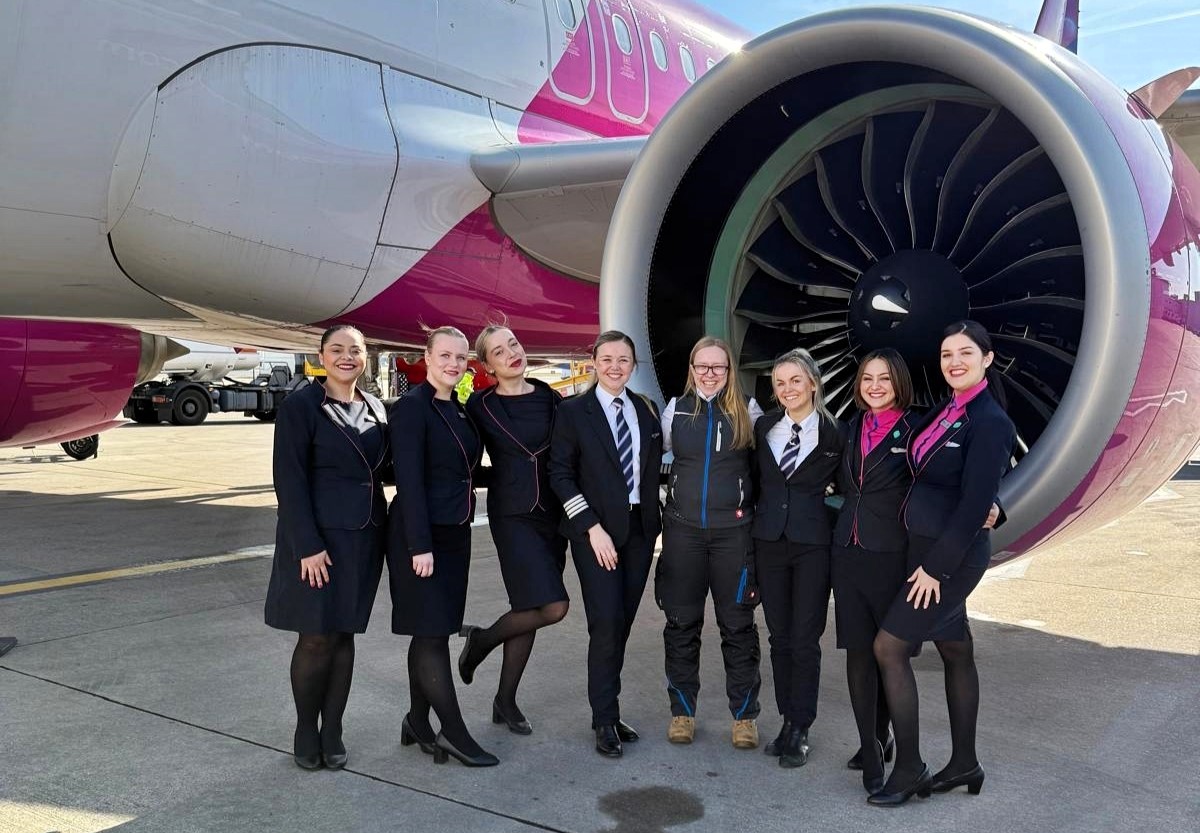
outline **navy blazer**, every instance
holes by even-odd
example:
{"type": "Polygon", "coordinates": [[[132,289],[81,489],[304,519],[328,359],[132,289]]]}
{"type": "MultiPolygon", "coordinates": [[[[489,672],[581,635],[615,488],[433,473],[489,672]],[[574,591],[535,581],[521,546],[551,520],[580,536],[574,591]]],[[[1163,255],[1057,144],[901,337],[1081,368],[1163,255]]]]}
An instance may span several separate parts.
{"type": "Polygon", "coordinates": [[[834,479],[843,452],[844,438],[837,422],[821,417],[818,423],[818,443],[789,478],[785,478],[766,438],[770,429],[784,417],[784,411],[777,407],[760,417],[755,425],[755,450],[752,460],[752,469],[757,491],[752,537],[767,541],[776,541],[783,537],[794,543],[816,545],[829,545],[831,540],[831,525],[824,501],[826,488],[834,479]]]}
{"type": "Polygon", "coordinates": [[[275,422],[273,442],[273,479],[278,505],[278,521],[282,534],[280,538],[296,561],[327,549],[321,529],[357,530],[372,525],[380,526],[386,520],[386,502],[383,492],[383,480],[390,479],[392,459],[388,449],[386,411],[379,399],[363,391],[358,391],[384,433],[379,452],[368,459],[358,431],[343,427],[333,403],[327,402],[324,384],[313,383],[290,394],[281,405],[275,422]]]}
{"type": "MultiPolygon", "coordinates": [[[[629,534],[629,507],[628,490],[611,428],[593,387],[579,396],[563,401],[558,408],[551,443],[549,469],[551,486],[568,512],[562,523],[563,534],[569,538],[586,541],[588,529],[599,522],[618,548],[625,544],[629,534]]],[[[644,533],[648,540],[654,541],[661,531],[661,514],[659,500],[659,479],[662,457],[662,431],[658,415],[642,396],[626,390],[637,415],[639,435],[640,506],[644,533]]]]}
{"type": "MultiPolygon", "coordinates": [[[[503,405],[498,400],[501,396],[495,386],[474,393],[466,404],[466,411],[482,435],[491,464],[486,473],[486,483],[488,487],[487,506],[489,516],[521,515],[534,511],[538,506],[555,515],[561,511],[561,505],[550,487],[548,468],[550,441],[555,414],[562,401],[561,396],[544,382],[531,378],[527,382],[550,393],[552,405],[551,420],[545,443],[536,448],[527,448],[517,438],[503,405]]],[[[482,468],[477,471],[477,481],[482,480],[478,475],[484,472],[482,468]]]]}
{"type": "Polygon", "coordinates": [[[921,563],[926,573],[940,580],[948,579],[963,562],[978,536],[990,536],[989,531],[981,528],[997,495],[998,485],[1009,464],[1016,439],[1015,426],[988,390],[984,390],[966,405],[964,412],[918,462],[913,459],[913,446],[920,433],[943,412],[945,401],[932,409],[914,429],[907,457],[913,476],[913,484],[903,509],[903,517],[909,534],[934,539],[934,544],[922,555],[921,563]]]}
{"type": "Polygon", "coordinates": [[[912,485],[912,473],[906,451],[913,431],[921,416],[910,410],[901,415],[891,430],[863,460],[861,449],[861,435],[864,412],[858,412],[844,429],[845,449],[837,474],[838,490],[844,499],[834,532],[834,542],[840,546],[858,545],[867,550],[878,552],[903,552],[907,544],[907,531],[900,516],[901,507],[912,485]]]}
{"type": "MultiPolygon", "coordinates": [[[[413,556],[433,551],[431,525],[467,525],[473,520],[475,508],[473,473],[482,456],[482,442],[477,441],[473,450],[465,449],[445,417],[434,402],[435,389],[427,382],[422,382],[393,404],[389,424],[397,490],[389,512],[389,553],[413,556]]],[[[452,398],[455,408],[478,439],[478,431],[456,399],[452,398]]]]}

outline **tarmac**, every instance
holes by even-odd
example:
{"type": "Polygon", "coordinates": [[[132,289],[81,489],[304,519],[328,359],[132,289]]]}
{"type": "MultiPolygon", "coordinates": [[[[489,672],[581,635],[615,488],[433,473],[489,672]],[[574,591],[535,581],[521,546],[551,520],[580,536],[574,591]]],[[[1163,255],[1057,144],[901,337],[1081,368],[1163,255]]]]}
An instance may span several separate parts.
{"type": "MultiPolygon", "coordinates": [[[[716,627],[706,625],[697,738],[689,747],[668,744],[660,614],[647,591],[627,654],[621,712],[643,735],[615,762],[594,754],[585,691],[586,629],[581,605],[539,636],[519,700],[536,731],[523,738],[489,722],[500,657],[493,655],[459,694],[472,734],[503,762],[491,770],[432,764],[432,758],[399,743],[399,723],[407,708],[405,638],[389,634],[387,589],[378,598],[372,628],[357,641],[356,675],[345,727],[350,766],[341,772],[299,770],[289,756],[294,719],[287,670],[294,639],[261,622],[276,517],[270,470],[272,425],[221,414],[196,427],[128,425],[103,435],[98,459],[72,462],[58,448],[0,449],[0,635],[20,640],[0,661],[0,833],[243,831],[696,831],[1158,831],[1198,833],[1200,822],[1200,481],[1174,480],[1132,514],[1083,538],[992,570],[970,601],[983,694],[978,745],[987,780],[980,796],[958,791],[890,810],[867,806],[857,773],[844,768],[857,743],[830,616],[811,762],[788,771],[760,752],[731,748],[716,627]]],[[[914,662],[922,697],[923,753],[934,770],[948,759],[949,741],[939,658],[928,649],[914,662]]],[[[508,608],[486,524],[476,527],[467,621],[485,625],[508,608]]],[[[760,729],[764,742],[779,730],[766,658],[760,729]]],[[[573,568],[567,567],[568,590],[579,600],[573,568]]]]}

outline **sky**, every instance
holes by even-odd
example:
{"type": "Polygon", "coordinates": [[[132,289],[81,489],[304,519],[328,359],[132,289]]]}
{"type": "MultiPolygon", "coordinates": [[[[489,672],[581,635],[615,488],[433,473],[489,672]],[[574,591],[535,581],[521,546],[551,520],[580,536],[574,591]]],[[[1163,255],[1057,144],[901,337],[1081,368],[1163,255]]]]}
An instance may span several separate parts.
{"type": "MultiPolygon", "coordinates": [[[[1111,0],[1081,0],[1079,55],[1126,90],[1132,90],[1173,70],[1188,66],[1200,66],[1200,4],[1195,0],[1143,0],[1139,2],[1115,2],[1111,0]]],[[[702,4],[755,33],[761,33],[797,19],[824,11],[868,5],[893,5],[883,0],[870,3],[826,0],[697,0],[702,4]]],[[[1040,8],[1040,0],[977,0],[973,2],[952,2],[948,0],[927,0],[921,3],[899,2],[894,5],[932,5],[964,11],[995,19],[1032,31],[1040,8]]]]}

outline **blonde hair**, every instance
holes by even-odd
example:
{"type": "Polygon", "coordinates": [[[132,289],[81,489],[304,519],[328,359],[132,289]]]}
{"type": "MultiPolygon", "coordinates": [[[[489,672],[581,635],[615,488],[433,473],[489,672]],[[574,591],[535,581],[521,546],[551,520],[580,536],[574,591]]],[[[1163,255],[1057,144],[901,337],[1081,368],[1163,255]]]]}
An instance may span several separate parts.
{"type": "Polygon", "coordinates": [[[689,369],[683,395],[697,394],[692,366],[699,351],[711,347],[720,348],[725,354],[729,366],[726,372],[726,383],[718,398],[721,408],[728,417],[733,429],[732,449],[751,448],[754,442],[752,423],[746,399],[741,389],[740,381],[733,365],[732,353],[727,343],[716,337],[704,336],[694,345],[688,358],[689,369]]]}
{"type": "Polygon", "coordinates": [[[484,366],[485,370],[490,372],[491,368],[486,353],[486,340],[496,333],[502,331],[507,331],[512,332],[510,327],[506,324],[491,324],[486,327],[478,334],[474,344],[474,350],[478,361],[484,366]]]}
{"type": "Polygon", "coordinates": [[[809,352],[802,348],[796,348],[783,354],[776,358],[772,368],[772,379],[777,368],[784,364],[792,363],[801,368],[808,376],[813,387],[813,408],[825,419],[834,422],[834,418],[827,408],[824,399],[824,392],[819,365],[809,352]]]}
{"type": "Polygon", "coordinates": [[[422,330],[427,334],[425,349],[426,353],[430,351],[436,338],[441,335],[457,338],[469,344],[469,341],[463,332],[457,328],[449,325],[442,326],[435,328],[429,328],[424,325],[421,325],[422,330]]]}

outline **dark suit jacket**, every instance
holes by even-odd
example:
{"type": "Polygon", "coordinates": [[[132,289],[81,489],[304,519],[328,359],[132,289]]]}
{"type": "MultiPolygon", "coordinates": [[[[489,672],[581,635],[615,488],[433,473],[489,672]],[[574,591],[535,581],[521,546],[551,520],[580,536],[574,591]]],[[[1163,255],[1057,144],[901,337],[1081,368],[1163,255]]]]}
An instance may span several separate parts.
{"type": "Polygon", "coordinates": [[[463,416],[463,422],[476,436],[475,449],[465,449],[452,428],[434,402],[434,389],[427,381],[413,388],[393,404],[389,423],[397,489],[389,513],[389,553],[415,555],[432,551],[431,525],[468,525],[474,517],[475,503],[473,472],[482,455],[482,444],[478,439],[478,432],[455,399],[455,406],[463,416]]]}
{"type": "Polygon", "coordinates": [[[912,475],[906,451],[914,427],[921,417],[909,410],[900,417],[893,428],[863,460],[861,450],[862,412],[857,413],[844,428],[845,450],[837,474],[838,489],[844,499],[834,532],[834,542],[840,546],[848,546],[855,543],[867,550],[879,552],[901,552],[906,549],[907,531],[900,516],[901,506],[911,487],[912,475]]]}
{"type": "MultiPolygon", "coordinates": [[[[562,527],[563,535],[576,540],[587,540],[587,529],[599,522],[618,548],[628,539],[629,499],[625,480],[612,431],[594,389],[564,402],[558,408],[551,444],[549,470],[551,486],[567,511],[562,527]],[[573,500],[581,495],[583,504],[573,500]]],[[[662,435],[659,417],[641,396],[630,391],[629,399],[636,411],[640,441],[640,504],[644,534],[652,541],[661,533],[661,518],[658,494],[662,451],[662,435]]]]}
{"type": "Polygon", "coordinates": [[[342,426],[332,404],[326,402],[325,387],[319,383],[313,383],[289,395],[280,407],[275,424],[273,443],[273,478],[278,504],[278,518],[284,542],[296,560],[317,554],[326,548],[321,529],[352,530],[382,524],[387,516],[382,484],[391,474],[391,458],[387,441],[387,415],[383,404],[368,392],[359,392],[384,431],[384,439],[377,454],[368,459],[359,434],[342,426]]]}
{"type": "Polygon", "coordinates": [[[753,475],[757,490],[752,537],[773,542],[783,537],[795,544],[828,545],[831,539],[831,524],[824,503],[825,489],[833,480],[842,455],[844,440],[837,423],[823,418],[819,422],[817,445],[789,478],[785,478],[766,439],[768,431],[784,417],[782,408],[775,408],[762,416],[755,424],[755,452],[753,458],[753,475]]]}
{"type": "MultiPolygon", "coordinates": [[[[527,448],[518,440],[495,387],[473,393],[466,405],[466,411],[482,435],[491,464],[486,473],[486,484],[488,488],[487,509],[490,516],[520,515],[532,512],[538,505],[554,514],[562,509],[549,484],[548,465],[550,442],[548,432],[546,443],[536,448],[527,448]]],[[[527,379],[536,387],[543,388],[550,393],[554,414],[563,399],[546,384],[536,379],[527,379]]],[[[484,471],[482,467],[477,472],[477,480],[484,471]]]]}
{"type": "Polygon", "coordinates": [[[941,414],[945,403],[939,403],[914,429],[907,457],[913,474],[913,485],[903,509],[903,518],[910,535],[934,539],[934,544],[924,553],[921,563],[927,573],[940,580],[948,579],[961,564],[978,536],[988,536],[990,532],[981,528],[997,495],[999,481],[1008,467],[1016,437],[1014,424],[986,389],[967,405],[964,412],[922,458],[919,463],[912,458],[912,447],[921,432],[941,414]]]}

